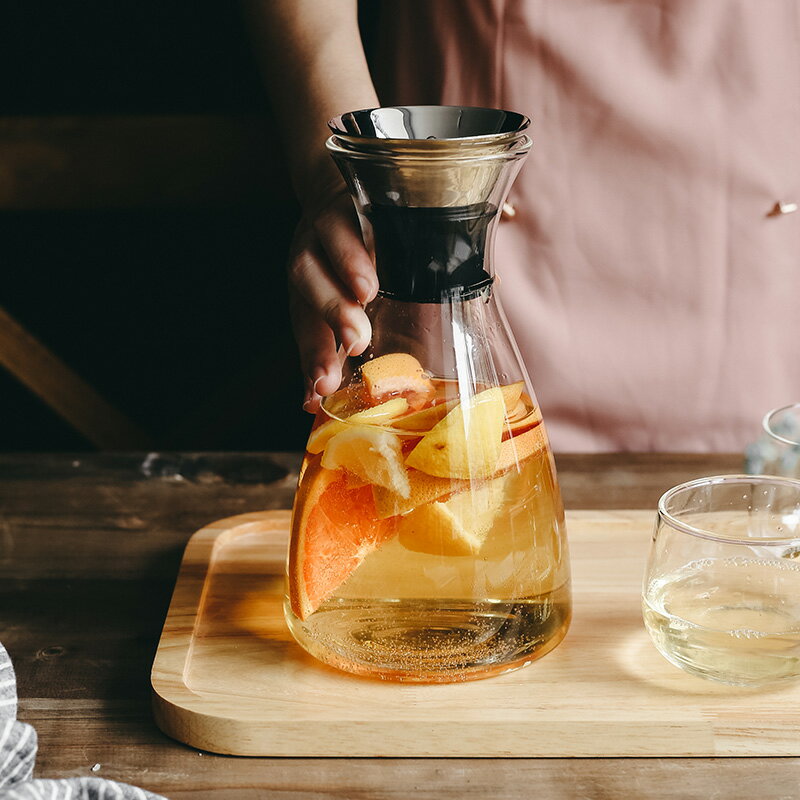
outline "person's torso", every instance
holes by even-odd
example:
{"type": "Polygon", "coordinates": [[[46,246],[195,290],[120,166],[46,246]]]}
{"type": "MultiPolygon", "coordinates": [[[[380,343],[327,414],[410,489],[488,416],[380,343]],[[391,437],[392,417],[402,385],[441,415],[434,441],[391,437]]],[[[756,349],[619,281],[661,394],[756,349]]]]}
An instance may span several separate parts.
{"type": "Polygon", "coordinates": [[[517,215],[500,226],[496,258],[500,295],[521,348],[557,450],[735,450],[754,437],[760,417],[769,408],[800,399],[800,213],[769,215],[777,202],[800,202],[800,3],[790,0],[755,3],[750,0],[604,0],[406,0],[386,4],[384,20],[393,24],[382,51],[395,76],[380,96],[383,102],[491,105],[531,115],[534,148],[509,197],[517,215]]]}

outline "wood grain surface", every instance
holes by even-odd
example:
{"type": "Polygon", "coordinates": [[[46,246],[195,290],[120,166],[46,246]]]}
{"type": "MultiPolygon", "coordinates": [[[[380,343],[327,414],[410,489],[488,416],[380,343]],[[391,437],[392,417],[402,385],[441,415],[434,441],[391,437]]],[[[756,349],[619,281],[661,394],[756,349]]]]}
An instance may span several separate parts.
{"type": "MultiPolygon", "coordinates": [[[[174,799],[241,798],[248,800],[314,800],[329,798],[392,800],[468,799],[579,798],[792,798],[798,795],[800,760],[792,757],[698,758],[605,758],[479,759],[237,758],[208,755],[172,741],[155,727],[149,705],[149,673],[182,554],[189,536],[210,521],[248,511],[290,507],[300,454],[162,454],[146,455],[0,455],[0,638],[14,658],[21,696],[20,717],[35,726],[39,735],[38,777],[89,775],[92,764],[101,763],[99,775],[134,783],[174,799]]],[[[740,455],[623,455],[556,457],[567,508],[654,508],[660,492],[685,479],[741,470],[740,455]]]]}
{"type": "Polygon", "coordinates": [[[653,511],[568,511],[567,520],[573,578],[574,618],[566,639],[557,650],[527,668],[486,680],[450,685],[408,685],[364,679],[330,669],[308,657],[292,638],[283,619],[283,578],[290,519],[288,511],[270,511],[219,520],[197,532],[188,543],[153,668],[154,707],[159,728],[182,742],[217,753],[265,756],[617,756],[800,755],[800,686],[754,691],[722,686],[690,676],[667,663],[654,649],[642,625],[640,587],[654,523],[653,511]]]}

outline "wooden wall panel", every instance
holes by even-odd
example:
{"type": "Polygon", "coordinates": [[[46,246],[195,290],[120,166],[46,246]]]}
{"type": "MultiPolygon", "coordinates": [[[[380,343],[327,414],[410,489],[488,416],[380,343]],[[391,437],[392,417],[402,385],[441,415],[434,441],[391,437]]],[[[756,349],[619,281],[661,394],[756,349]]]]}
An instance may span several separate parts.
{"type": "Polygon", "coordinates": [[[273,205],[285,203],[291,192],[282,163],[279,143],[266,116],[194,115],[112,115],[0,117],[0,210],[171,208],[224,207],[255,203],[273,205]]]}

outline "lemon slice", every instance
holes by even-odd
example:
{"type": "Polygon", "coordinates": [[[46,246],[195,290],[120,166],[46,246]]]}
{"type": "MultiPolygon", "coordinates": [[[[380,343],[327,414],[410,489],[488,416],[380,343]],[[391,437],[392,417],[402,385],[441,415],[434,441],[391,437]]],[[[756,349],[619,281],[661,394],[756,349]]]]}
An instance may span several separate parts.
{"type": "Polygon", "coordinates": [[[410,486],[403,460],[399,436],[376,427],[349,425],[345,429],[334,435],[327,443],[321,461],[323,467],[331,470],[343,468],[368,484],[385,488],[407,499],[410,493],[410,486]]]}
{"type": "Polygon", "coordinates": [[[307,451],[312,454],[318,454],[324,450],[329,440],[336,434],[346,429],[347,425],[353,423],[380,424],[393,419],[405,413],[408,409],[408,401],[402,397],[397,397],[380,404],[352,414],[346,421],[334,419],[329,419],[311,432],[307,444],[307,451]]]}

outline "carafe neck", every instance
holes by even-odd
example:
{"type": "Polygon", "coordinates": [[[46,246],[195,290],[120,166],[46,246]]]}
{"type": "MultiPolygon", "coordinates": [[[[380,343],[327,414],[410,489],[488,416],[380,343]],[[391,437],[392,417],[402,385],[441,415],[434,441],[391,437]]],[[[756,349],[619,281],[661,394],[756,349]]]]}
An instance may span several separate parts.
{"type": "Polygon", "coordinates": [[[382,295],[408,302],[439,303],[474,298],[492,284],[492,244],[499,212],[531,143],[525,132],[529,119],[507,111],[450,107],[405,107],[356,111],[330,121],[333,134],[327,145],[350,189],[360,220],[365,241],[374,256],[382,295]]]}
{"type": "Polygon", "coordinates": [[[486,202],[461,206],[435,207],[393,206],[371,203],[362,210],[371,229],[376,268],[382,295],[399,300],[428,303],[472,298],[491,285],[492,277],[488,248],[498,209],[486,202]]]}

